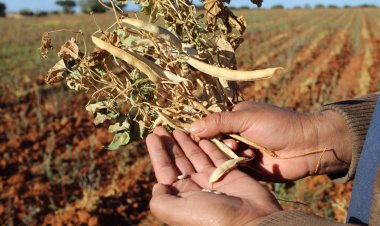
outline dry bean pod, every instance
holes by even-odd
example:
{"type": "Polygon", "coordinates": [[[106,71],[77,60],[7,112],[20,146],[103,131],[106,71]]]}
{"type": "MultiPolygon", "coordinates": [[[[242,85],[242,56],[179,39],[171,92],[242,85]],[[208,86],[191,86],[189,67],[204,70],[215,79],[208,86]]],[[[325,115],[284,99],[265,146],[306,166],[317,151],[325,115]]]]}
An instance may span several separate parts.
{"type": "Polygon", "coordinates": [[[205,63],[192,57],[188,57],[185,61],[198,70],[206,74],[219,78],[231,81],[254,81],[269,78],[279,73],[285,69],[280,67],[251,71],[243,71],[233,70],[225,68],[222,68],[205,63]]]}

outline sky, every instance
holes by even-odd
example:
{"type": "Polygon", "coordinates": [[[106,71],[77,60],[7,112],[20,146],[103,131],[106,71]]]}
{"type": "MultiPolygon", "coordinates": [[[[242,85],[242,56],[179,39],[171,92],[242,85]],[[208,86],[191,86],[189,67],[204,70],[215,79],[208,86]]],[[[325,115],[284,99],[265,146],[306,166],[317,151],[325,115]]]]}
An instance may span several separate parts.
{"type": "MultiPolygon", "coordinates": [[[[347,5],[355,6],[363,4],[374,4],[380,6],[379,0],[344,0],[346,1],[338,0],[310,0],[306,1],[296,0],[264,0],[263,4],[263,8],[269,8],[276,4],[280,4],[288,8],[291,8],[295,6],[304,6],[307,4],[313,6],[317,4],[332,5],[342,6],[347,5]]],[[[35,11],[48,11],[59,10],[60,8],[55,4],[56,0],[0,0],[2,2],[6,4],[8,12],[17,12],[25,8],[35,11]]],[[[231,5],[239,7],[244,5],[247,6],[252,6],[252,3],[248,0],[231,0],[231,5]]],[[[136,6],[129,6],[128,9],[136,9],[136,6]]],[[[200,2],[198,0],[194,0],[195,4],[200,2]]]]}

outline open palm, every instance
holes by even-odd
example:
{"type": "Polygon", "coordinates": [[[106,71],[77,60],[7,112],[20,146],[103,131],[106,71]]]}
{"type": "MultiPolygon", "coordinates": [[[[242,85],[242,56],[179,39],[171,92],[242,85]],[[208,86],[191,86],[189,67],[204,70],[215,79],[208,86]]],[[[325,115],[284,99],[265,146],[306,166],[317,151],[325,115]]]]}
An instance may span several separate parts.
{"type": "Polygon", "coordinates": [[[218,182],[211,187],[208,183],[210,176],[217,166],[226,161],[226,157],[210,142],[206,140],[201,141],[198,146],[187,135],[182,132],[176,131],[171,136],[164,128],[157,128],[147,139],[147,145],[157,179],[159,184],[154,187],[153,196],[151,202],[151,212],[163,221],[169,224],[182,225],[230,225],[253,224],[257,223],[261,218],[281,209],[278,203],[272,194],[264,187],[256,181],[244,173],[238,170],[233,170],[218,182]],[[212,193],[202,192],[201,190],[206,188],[214,190],[223,194],[219,195],[212,193]],[[189,175],[186,179],[178,180],[177,177],[183,174],[189,175]]]}

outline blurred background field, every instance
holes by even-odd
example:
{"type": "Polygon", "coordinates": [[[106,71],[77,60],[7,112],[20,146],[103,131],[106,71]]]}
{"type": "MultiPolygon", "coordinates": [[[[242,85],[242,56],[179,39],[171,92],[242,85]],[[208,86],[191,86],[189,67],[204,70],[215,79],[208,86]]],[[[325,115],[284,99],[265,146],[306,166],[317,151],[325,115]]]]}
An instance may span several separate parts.
{"type": "MultiPolygon", "coordinates": [[[[84,109],[88,99],[87,93],[75,93],[62,84],[52,86],[44,83],[43,76],[56,61],[57,48],[72,35],[61,33],[53,36],[54,49],[47,60],[43,60],[39,53],[40,38],[43,32],[64,28],[83,31],[87,39],[96,28],[93,17],[89,15],[51,15],[44,17],[22,17],[15,15],[0,19],[0,225],[70,225],[159,225],[160,223],[150,215],[148,207],[151,188],[155,181],[144,144],[135,143],[115,151],[104,150],[104,145],[111,141],[112,135],[107,133],[107,127],[94,127],[92,117],[84,109]]],[[[288,70],[284,75],[263,81],[240,84],[246,100],[262,101],[303,112],[317,111],[322,104],[363,95],[380,90],[380,8],[353,8],[339,9],[331,8],[309,9],[237,10],[235,14],[244,16],[248,22],[248,30],[245,36],[245,43],[239,49],[237,58],[240,69],[257,69],[269,66],[283,66],[288,70]]],[[[353,183],[343,184],[334,184],[325,176],[316,176],[292,183],[282,184],[267,184],[286,209],[302,209],[340,222],[344,221],[353,183]]],[[[112,13],[94,15],[97,24],[105,29],[115,21],[112,13]]]]}

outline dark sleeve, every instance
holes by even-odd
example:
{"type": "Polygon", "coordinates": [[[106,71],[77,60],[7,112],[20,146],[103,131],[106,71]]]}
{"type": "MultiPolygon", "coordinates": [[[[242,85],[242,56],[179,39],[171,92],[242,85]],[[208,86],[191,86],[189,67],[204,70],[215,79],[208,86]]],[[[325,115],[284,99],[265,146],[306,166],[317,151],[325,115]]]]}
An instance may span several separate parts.
{"type": "Polygon", "coordinates": [[[326,105],[321,108],[321,111],[333,110],[341,114],[347,123],[352,139],[353,143],[352,148],[352,158],[349,170],[345,173],[329,174],[328,176],[336,182],[340,182],[343,183],[353,179],[356,171],[362,149],[375,107],[378,96],[380,93],[375,93],[377,94],[372,94],[362,97],[351,100],[338,102],[326,105]]]}
{"type": "Polygon", "coordinates": [[[301,211],[294,210],[290,210],[288,211],[280,211],[272,214],[265,218],[259,225],[260,226],[284,226],[282,225],[291,226],[298,226],[302,225],[313,226],[335,226],[350,225],[354,225],[352,224],[346,224],[329,221],[323,218],[317,216],[313,214],[301,211]]]}
{"type": "MultiPolygon", "coordinates": [[[[301,225],[314,226],[321,226],[319,225],[328,226],[332,226],[355,225],[353,224],[346,224],[329,221],[323,218],[317,216],[313,214],[301,211],[293,210],[287,211],[280,211],[272,214],[266,217],[258,226],[281,226],[285,225],[290,226],[297,226],[301,225]]],[[[380,166],[377,170],[377,173],[374,185],[372,200],[371,212],[369,225],[377,225],[380,221],[380,166]]]]}
{"type": "Polygon", "coordinates": [[[372,198],[371,213],[370,218],[369,225],[378,225],[380,221],[380,167],[378,167],[375,181],[373,191],[372,198]]]}

